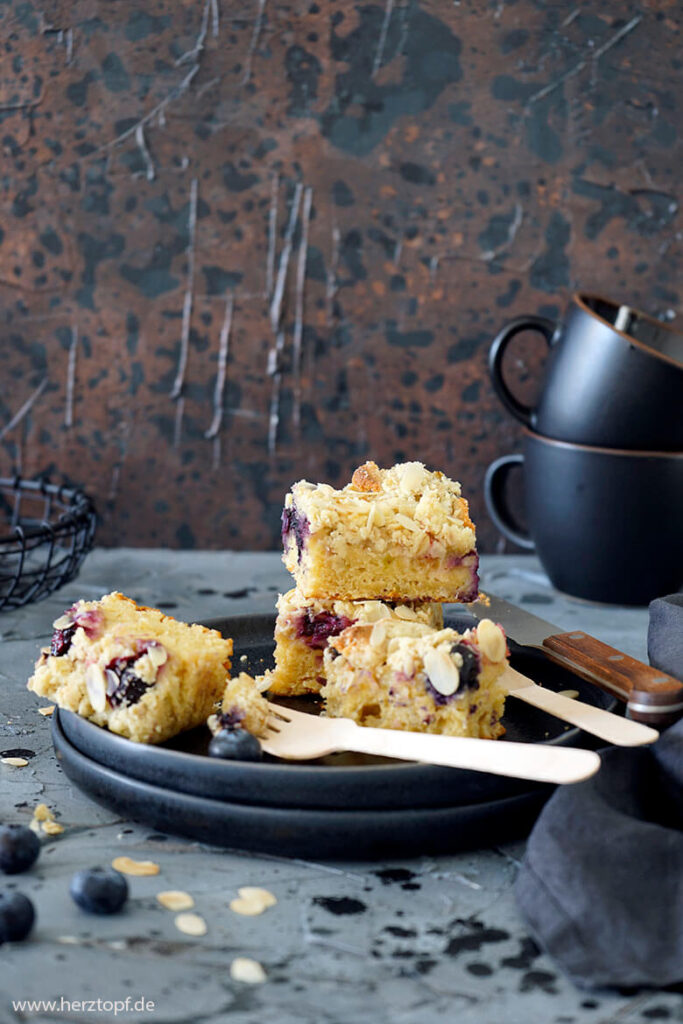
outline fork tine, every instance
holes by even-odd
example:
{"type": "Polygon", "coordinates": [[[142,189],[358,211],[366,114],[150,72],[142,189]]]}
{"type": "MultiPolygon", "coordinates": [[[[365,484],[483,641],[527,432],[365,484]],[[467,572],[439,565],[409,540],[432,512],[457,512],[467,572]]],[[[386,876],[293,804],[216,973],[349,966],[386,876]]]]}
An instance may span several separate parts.
{"type": "Polygon", "coordinates": [[[270,702],[267,702],[270,713],[275,717],[280,719],[285,722],[291,721],[291,717],[288,718],[286,713],[288,709],[281,708],[281,707],[270,702]]]}

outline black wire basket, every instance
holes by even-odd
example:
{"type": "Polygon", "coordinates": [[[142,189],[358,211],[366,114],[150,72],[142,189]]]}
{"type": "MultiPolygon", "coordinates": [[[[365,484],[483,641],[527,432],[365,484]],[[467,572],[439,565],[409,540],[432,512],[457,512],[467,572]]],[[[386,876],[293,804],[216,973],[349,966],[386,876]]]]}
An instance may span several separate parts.
{"type": "Polygon", "coordinates": [[[16,478],[0,478],[0,610],[16,608],[44,598],[76,576],[87,553],[92,549],[96,524],[96,512],[91,499],[78,489],[55,485],[42,480],[24,480],[16,478]]]}

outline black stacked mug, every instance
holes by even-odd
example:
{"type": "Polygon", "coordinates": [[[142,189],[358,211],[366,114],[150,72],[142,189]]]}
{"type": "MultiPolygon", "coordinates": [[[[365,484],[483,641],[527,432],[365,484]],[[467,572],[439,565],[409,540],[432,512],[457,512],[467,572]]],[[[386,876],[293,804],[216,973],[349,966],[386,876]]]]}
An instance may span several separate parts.
{"type": "Polygon", "coordinates": [[[536,316],[521,317],[508,324],[495,339],[490,349],[489,366],[493,387],[506,408],[525,425],[522,453],[503,457],[490,466],[485,477],[485,496],[490,515],[503,534],[524,548],[535,549],[552,583],[561,591],[578,597],[618,604],[645,604],[655,597],[675,591],[683,584],[683,335],[632,308],[590,295],[574,294],[563,318],[557,323],[536,316]],[[539,399],[533,408],[513,395],[503,375],[503,355],[515,335],[530,329],[540,332],[550,349],[539,399]],[[506,479],[518,466],[523,465],[528,532],[520,526],[506,499],[506,479]]]}

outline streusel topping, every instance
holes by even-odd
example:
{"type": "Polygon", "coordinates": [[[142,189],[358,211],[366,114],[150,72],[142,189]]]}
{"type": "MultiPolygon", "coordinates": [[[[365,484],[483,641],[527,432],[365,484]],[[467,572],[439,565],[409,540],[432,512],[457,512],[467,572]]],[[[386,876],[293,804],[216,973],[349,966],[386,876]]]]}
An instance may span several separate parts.
{"type": "Polygon", "coordinates": [[[428,554],[432,557],[443,557],[447,551],[465,554],[474,548],[476,539],[474,526],[470,518],[467,501],[462,497],[460,483],[449,479],[440,472],[430,472],[420,461],[398,464],[387,470],[378,468],[375,463],[369,462],[356,470],[351,483],[338,490],[326,484],[313,485],[306,481],[296,482],[286,500],[286,508],[294,505],[307,518],[312,533],[320,529],[330,531],[335,549],[346,543],[362,543],[371,537],[376,548],[387,542],[377,536],[378,529],[395,542],[417,554],[428,554]]]}

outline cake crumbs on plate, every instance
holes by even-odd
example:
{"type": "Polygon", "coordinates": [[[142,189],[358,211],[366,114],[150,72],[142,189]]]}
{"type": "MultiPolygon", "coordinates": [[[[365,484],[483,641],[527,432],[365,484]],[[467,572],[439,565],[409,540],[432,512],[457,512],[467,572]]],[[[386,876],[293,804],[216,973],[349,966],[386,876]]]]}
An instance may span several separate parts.
{"type": "Polygon", "coordinates": [[[176,916],[174,922],[177,929],[185,934],[198,937],[206,934],[208,929],[205,921],[199,914],[193,913],[181,913],[176,916]]]}
{"type": "Polygon", "coordinates": [[[120,856],[112,859],[112,867],[121,873],[133,876],[153,876],[159,874],[160,869],[159,865],[151,861],[137,861],[127,856],[120,856]]]}

